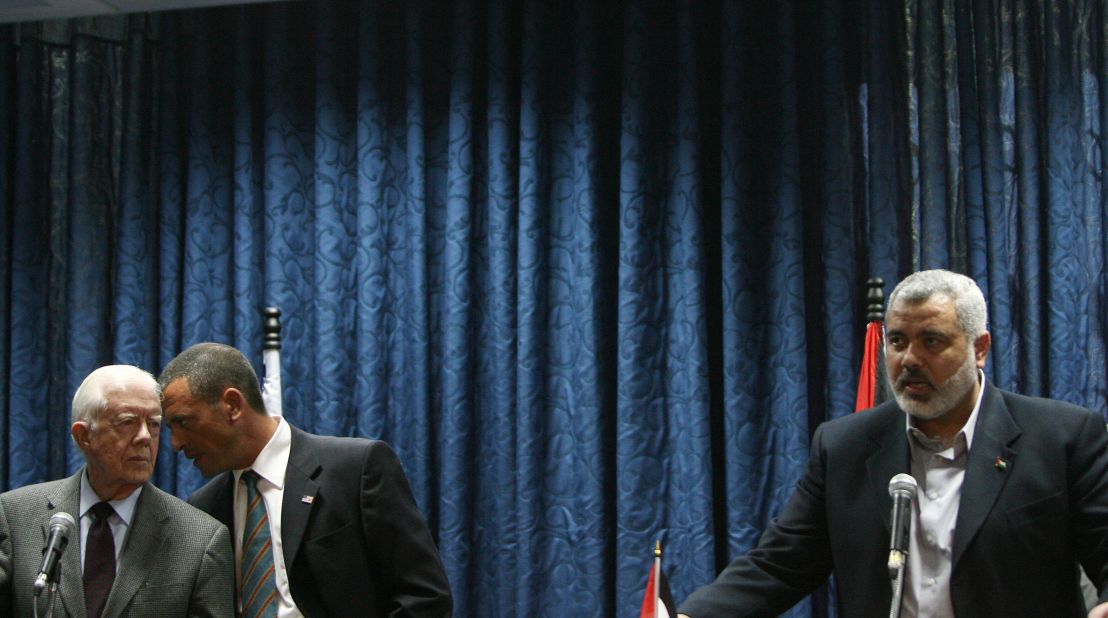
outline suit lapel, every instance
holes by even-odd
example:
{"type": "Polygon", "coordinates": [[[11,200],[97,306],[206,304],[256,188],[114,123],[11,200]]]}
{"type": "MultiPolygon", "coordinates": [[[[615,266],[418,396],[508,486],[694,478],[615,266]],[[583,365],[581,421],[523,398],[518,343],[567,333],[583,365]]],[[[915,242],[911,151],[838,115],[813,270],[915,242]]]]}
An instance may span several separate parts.
{"type": "Polygon", "coordinates": [[[230,472],[224,472],[219,477],[219,484],[213,488],[214,499],[209,503],[203,503],[195,505],[207,512],[218,521],[226,526],[233,536],[235,528],[233,511],[234,503],[234,475],[230,472]]]}
{"type": "Polygon", "coordinates": [[[66,479],[58,488],[54,494],[48,497],[47,511],[42,528],[44,547],[48,533],[48,521],[57,511],[71,514],[78,523],[77,527],[62,557],[59,588],[61,602],[67,615],[83,617],[87,614],[84,603],[84,594],[82,574],[80,543],[80,479],[84,472],[83,468],[74,475],[66,479]]]}
{"type": "Polygon", "coordinates": [[[1012,466],[1018,453],[1013,444],[1022,432],[1013,420],[1000,394],[991,383],[987,383],[967,461],[954,534],[952,554],[952,568],[956,568],[960,559],[992,508],[1007,479],[1012,473],[1012,466]],[[1003,458],[1008,464],[1007,471],[999,471],[995,465],[997,457],[1003,458]]]}
{"type": "Polygon", "coordinates": [[[309,439],[302,431],[290,425],[292,432],[288,465],[286,469],[281,518],[281,532],[286,570],[290,570],[299,551],[319,487],[315,480],[323,469],[313,451],[304,442],[309,439]]]}
{"type": "MultiPolygon", "coordinates": [[[[867,460],[867,476],[869,480],[869,492],[873,495],[879,512],[891,513],[892,501],[888,491],[889,481],[896,474],[910,471],[909,451],[906,434],[906,424],[904,412],[894,405],[895,414],[890,414],[875,430],[870,438],[875,444],[875,451],[867,460]]],[[[887,515],[882,519],[886,532],[890,531],[891,523],[887,515]]],[[[878,413],[877,409],[864,414],[878,413]]]]}
{"type": "Polygon", "coordinates": [[[124,546],[121,552],[117,573],[103,612],[104,616],[119,615],[127,606],[147,578],[146,564],[161,554],[161,548],[169,531],[166,522],[169,518],[162,497],[157,494],[155,488],[147,483],[138,499],[124,546]]]}

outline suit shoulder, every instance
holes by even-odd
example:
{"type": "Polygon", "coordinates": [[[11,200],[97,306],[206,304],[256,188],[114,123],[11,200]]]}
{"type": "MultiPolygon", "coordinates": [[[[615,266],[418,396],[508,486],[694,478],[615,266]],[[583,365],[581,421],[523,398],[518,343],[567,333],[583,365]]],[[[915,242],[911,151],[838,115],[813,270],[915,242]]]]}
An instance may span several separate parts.
{"type": "Polygon", "coordinates": [[[0,495],[0,505],[6,518],[10,519],[19,519],[23,517],[39,517],[49,505],[63,498],[62,494],[66,491],[62,486],[68,479],[62,479],[29,485],[10,490],[0,495]]]}
{"type": "Polygon", "coordinates": [[[52,495],[59,490],[65,479],[56,480],[27,485],[4,492],[0,496],[3,500],[5,504],[12,504],[24,502],[24,501],[52,495]]]}
{"type": "Polygon", "coordinates": [[[226,486],[231,473],[225,472],[217,475],[192,493],[187,500],[187,504],[208,512],[218,503],[221,489],[226,486]]]}
{"type": "Polygon", "coordinates": [[[358,437],[321,435],[300,431],[299,434],[306,444],[311,444],[317,447],[327,447],[345,449],[354,449],[365,448],[367,444],[381,441],[358,437]]]}
{"type": "Polygon", "coordinates": [[[1019,424],[1037,424],[1047,426],[1078,426],[1091,421],[1105,423],[1103,415],[1084,407],[1066,401],[1023,395],[999,389],[995,389],[1003,400],[1008,411],[1019,424]]]}
{"type": "Polygon", "coordinates": [[[303,445],[312,450],[315,454],[323,459],[338,460],[355,460],[360,461],[371,455],[396,457],[394,450],[385,441],[356,437],[330,436],[302,433],[304,440],[303,445]]]}
{"type": "Polygon", "coordinates": [[[835,443],[865,438],[867,439],[875,432],[884,430],[895,424],[905,425],[905,416],[894,401],[888,401],[870,409],[850,414],[822,423],[818,428],[825,443],[835,443]]]}
{"type": "Polygon", "coordinates": [[[155,503],[174,521],[174,525],[183,526],[194,531],[213,531],[223,526],[219,521],[196,507],[152,485],[147,485],[143,491],[151,491],[150,500],[155,503]]]}

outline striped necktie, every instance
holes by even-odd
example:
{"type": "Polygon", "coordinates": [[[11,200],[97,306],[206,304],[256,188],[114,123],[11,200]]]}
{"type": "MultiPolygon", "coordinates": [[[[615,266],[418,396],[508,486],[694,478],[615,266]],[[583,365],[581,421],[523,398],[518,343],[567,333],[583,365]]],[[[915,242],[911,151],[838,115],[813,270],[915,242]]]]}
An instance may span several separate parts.
{"type": "Polygon", "coordinates": [[[266,617],[276,617],[277,602],[272,545],[269,522],[265,504],[257,487],[258,474],[252,470],[247,470],[241,477],[246,485],[247,509],[243,534],[240,595],[243,618],[266,617]]]}

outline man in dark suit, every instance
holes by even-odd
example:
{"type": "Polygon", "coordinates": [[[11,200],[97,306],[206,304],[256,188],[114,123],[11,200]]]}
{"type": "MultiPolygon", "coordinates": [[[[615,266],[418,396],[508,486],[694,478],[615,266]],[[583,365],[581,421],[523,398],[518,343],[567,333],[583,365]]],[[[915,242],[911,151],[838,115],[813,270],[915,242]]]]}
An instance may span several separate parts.
{"type": "Polygon", "coordinates": [[[888,380],[896,399],[867,411],[820,425],[812,439],[811,455],[795,492],[753,550],[729,564],[714,582],[694,592],[680,608],[681,614],[696,618],[720,616],[773,616],[786,610],[835,572],[840,617],[880,616],[889,614],[892,596],[887,560],[890,548],[890,478],[899,473],[910,473],[917,482],[901,616],[1085,616],[1078,565],[1083,566],[1099,592],[1099,604],[1089,616],[1108,614],[1108,500],[1108,435],[1102,415],[1062,402],[1021,396],[996,389],[981,373],[991,344],[983,295],[972,279],[946,271],[925,271],[909,276],[891,293],[884,326],[888,380]]]}
{"type": "Polygon", "coordinates": [[[314,436],[291,426],[282,418],[267,416],[254,369],[240,351],[222,344],[202,343],[185,350],[167,365],[159,379],[163,389],[162,407],[175,450],[184,452],[205,476],[218,475],[190,497],[190,503],[213,515],[233,531],[240,608],[244,616],[449,616],[452,606],[446,575],[426,522],[420,513],[396,454],[384,442],[361,439],[314,436]]]}
{"type": "MultiPolygon", "coordinates": [[[[86,466],[69,478],[19,488],[0,495],[0,616],[32,616],[35,599],[33,587],[47,541],[47,523],[57,513],[70,514],[78,523],[61,558],[53,615],[80,618],[97,616],[128,617],[199,617],[226,618],[233,613],[233,566],[229,532],[220,522],[149,484],[157,452],[161,415],[157,384],[152,375],[135,367],[118,365],[99,368],[86,378],[73,397],[71,435],[86,458],[86,466]]],[[[38,599],[38,615],[47,615],[51,593],[45,590],[38,599]]]]}

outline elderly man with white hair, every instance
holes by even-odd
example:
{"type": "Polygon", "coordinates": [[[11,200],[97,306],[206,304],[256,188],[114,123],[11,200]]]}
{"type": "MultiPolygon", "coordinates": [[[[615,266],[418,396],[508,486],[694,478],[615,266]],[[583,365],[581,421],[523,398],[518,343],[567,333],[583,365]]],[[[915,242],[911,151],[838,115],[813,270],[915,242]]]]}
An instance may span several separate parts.
{"type": "Polygon", "coordinates": [[[82,469],[68,478],[19,488],[0,495],[0,616],[66,616],[71,618],[164,616],[233,617],[233,558],[228,529],[212,518],[150,484],[157,454],[161,424],[160,390],[152,375],[132,365],[111,365],[94,370],[78,388],[73,400],[71,436],[86,458],[82,469]],[[49,533],[48,522],[68,514],[76,523],[57,570],[57,599],[48,591],[35,594],[35,585],[49,533]]]}

